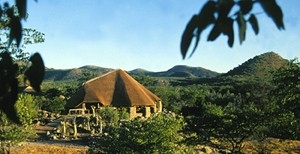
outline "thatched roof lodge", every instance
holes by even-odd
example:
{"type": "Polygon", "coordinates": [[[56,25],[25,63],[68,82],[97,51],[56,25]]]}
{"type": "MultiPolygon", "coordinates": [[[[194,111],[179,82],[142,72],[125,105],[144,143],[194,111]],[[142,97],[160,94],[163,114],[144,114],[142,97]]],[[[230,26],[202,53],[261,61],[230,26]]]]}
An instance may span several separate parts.
{"type": "Polygon", "coordinates": [[[90,109],[92,105],[97,108],[101,108],[102,106],[123,107],[129,108],[131,116],[135,116],[137,109],[142,108],[144,113],[141,113],[145,116],[149,116],[150,113],[161,112],[162,108],[161,99],[139,83],[127,73],[123,70],[119,69],[92,79],[84,83],[80,89],[67,101],[66,108],[69,109],[90,109]]]}

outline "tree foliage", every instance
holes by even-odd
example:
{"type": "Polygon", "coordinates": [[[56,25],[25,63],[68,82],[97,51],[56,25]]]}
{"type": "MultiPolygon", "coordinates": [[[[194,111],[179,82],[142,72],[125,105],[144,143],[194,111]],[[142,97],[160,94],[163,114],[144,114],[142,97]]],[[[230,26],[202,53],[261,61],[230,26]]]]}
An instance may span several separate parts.
{"type": "Polygon", "coordinates": [[[300,139],[300,94],[299,96],[300,88],[300,64],[298,59],[293,59],[285,66],[279,69],[274,73],[273,82],[276,87],[272,92],[272,94],[278,106],[277,116],[271,124],[271,128],[270,128],[273,133],[272,135],[275,137],[293,139],[300,139]]]}
{"type": "Polygon", "coordinates": [[[86,69],[82,70],[82,77],[77,80],[80,87],[84,82],[85,82],[89,80],[98,76],[99,74],[95,72],[88,70],[84,70],[86,69]]]}
{"type": "Polygon", "coordinates": [[[40,101],[42,102],[39,102],[40,104],[41,109],[44,110],[54,113],[60,113],[65,110],[65,108],[66,100],[62,98],[56,96],[56,97],[41,99],[40,101]]]}
{"type": "Polygon", "coordinates": [[[13,124],[9,118],[8,120],[7,114],[4,114],[1,110],[0,113],[0,140],[3,141],[9,141],[13,143],[15,143],[27,140],[28,138],[35,137],[35,134],[32,125],[33,120],[38,116],[37,102],[36,101],[35,97],[27,94],[20,94],[15,106],[16,108],[16,115],[17,115],[19,120],[20,120],[21,125],[16,125],[14,122],[13,124]]]}
{"type": "Polygon", "coordinates": [[[38,114],[37,100],[36,99],[34,96],[27,94],[20,94],[15,106],[17,113],[18,116],[20,120],[23,125],[31,125],[33,121],[34,118],[37,118],[38,114]]]}
{"type": "Polygon", "coordinates": [[[191,43],[195,38],[195,44],[190,55],[191,57],[196,49],[199,43],[201,34],[207,27],[211,26],[213,27],[207,37],[207,41],[213,41],[217,38],[222,34],[227,36],[228,40],[227,42],[229,47],[232,47],[234,43],[234,22],[236,22],[238,26],[239,41],[241,45],[246,39],[246,35],[247,23],[249,23],[253,30],[256,35],[259,33],[259,28],[258,21],[255,14],[252,10],[255,3],[259,3],[262,7],[265,12],[273,21],[279,30],[284,29],[283,14],[281,9],[276,2],[276,0],[255,0],[257,1],[249,0],[208,0],[204,5],[198,14],[193,15],[189,22],[188,22],[184,31],[182,35],[181,42],[181,53],[184,60],[187,55],[188,50],[191,45],[191,43]]]}
{"type": "Polygon", "coordinates": [[[183,125],[183,119],[180,117],[176,117],[171,114],[161,115],[163,114],[159,114],[148,119],[135,119],[131,121],[126,122],[122,122],[120,126],[116,126],[106,127],[107,131],[101,137],[97,138],[92,142],[90,146],[89,153],[171,153],[178,152],[179,148],[180,141],[182,138],[180,135],[183,125]]]}
{"type": "Polygon", "coordinates": [[[155,85],[157,81],[153,78],[145,75],[136,75],[134,76],[133,76],[135,80],[136,80],[144,86],[146,86],[146,87],[155,85]]]}
{"type": "Polygon", "coordinates": [[[293,112],[296,116],[300,118],[300,64],[298,60],[299,59],[295,59],[290,61],[286,67],[282,67],[277,71],[274,74],[273,82],[275,83],[276,87],[277,88],[273,91],[275,96],[276,95],[282,108],[293,112]]]}
{"type": "Polygon", "coordinates": [[[234,95],[234,98],[232,102],[225,102],[221,105],[204,101],[197,105],[198,113],[190,114],[186,118],[188,124],[186,128],[187,131],[195,132],[199,136],[196,138],[191,138],[194,144],[201,143],[207,144],[220,149],[230,149],[232,153],[240,152],[243,146],[243,142],[251,137],[255,132],[258,126],[263,123],[264,118],[266,118],[263,111],[261,111],[259,107],[253,103],[248,103],[243,100],[240,95],[234,95]]]}
{"type": "MultiPolygon", "coordinates": [[[[229,149],[233,152],[241,152],[244,142],[249,139],[256,139],[263,140],[266,136],[270,136],[274,135],[271,129],[272,122],[278,117],[278,107],[275,101],[273,101],[270,93],[274,87],[268,83],[272,80],[258,79],[251,76],[243,80],[239,81],[232,77],[228,77],[227,82],[221,80],[205,88],[208,90],[203,90],[200,94],[204,95],[203,97],[199,97],[194,105],[183,107],[181,111],[184,116],[187,123],[187,127],[185,127],[185,132],[196,133],[196,136],[192,136],[186,140],[188,144],[206,144],[221,149],[229,149]]],[[[204,88],[198,85],[198,92],[200,88],[204,88]]]]}
{"type": "Polygon", "coordinates": [[[104,107],[100,110],[98,110],[98,114],[101,118],[104,121],[105,125],[111,126],[115,126],[118,125],[120,120],[128,120],[130,115],[129,114],[124,107],[124,109],[117,109],[113,107],[104,107]]]}
{"type": "MultiPolygon", "coordinates": [[[[8,37],[6,46],[1,45],[0,62],[0,108],[6,115],[7,113],[8,118],[19,124],[22,123],[18,117],[14,108],[16,102],[18,98],[18,83],[17,76],[19,72],[19,67],[17,61],[14,60],[12,54],[16,54],[15,58],[21,59],[27,56],[19,48],[21,44],[23,33],[22,23],[21,25],[22,20],[26,20],[27,14],[27,4],[25,0],[16,0],[15,5],[11,6],[6,1],[2,6],[0,3],[0,28],[1,32],[4,32],[4,37],[8,37]],[[9,30],[8,35],[5,35],[7,30],[9,30]],[[16,49],[10,51],[11,47],[16,49]],[[14,47],[13,41],[16,45],[14,47]]],[[[34,53],[29,59],[32,65],[25,71],[26,80],[30,81],[30,85],[37,91],[40,92],[40,85],[43,79],[44,75],[44,65],[43,61],[41,57],[38,53],[34,53]]],[[[25,36],[25,43],[39,42],[44,40],[43,38],[43,34],[35,31],[32,33],[27,29],[24,30],[25,36]],[[27,36],[32,34],[33,41],[27,36]]],[[[2,41],[0,44],[4,44],[2,41]]]]}

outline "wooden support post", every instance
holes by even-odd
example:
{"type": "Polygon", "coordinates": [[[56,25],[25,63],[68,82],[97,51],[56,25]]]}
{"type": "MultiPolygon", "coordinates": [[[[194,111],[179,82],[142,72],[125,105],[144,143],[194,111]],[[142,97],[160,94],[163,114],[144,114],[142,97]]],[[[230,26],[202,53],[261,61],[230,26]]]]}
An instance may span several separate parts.
{"type": "Polygon", "coordinates": [[[78,134],[77,133],[77,127],[76,120],[76,116],[74,116],[73,122],[74,132],[73,137],[74,135],[74,139],[77,139],[78,134]]]}
{"type": "Polygon", "coordinates": [[[150,107],[145,107],[145,111],[144,116],[147,118],[151,116],[151,112],[150,107]]]}
{"type": "Polygon", "coordinates": [[[136,107],[130,107],[130,119],[132,119],[136,117],[136,107]]]}
{"type": "Polygon", "coordinates": [[[162,102],[160,101],[158,101],[157,106],[158,111],[156,112],[162,112],[162,102]]]}
{"type": "Polygon", "coordinates": [[[83,101],[82,107],[85,111],[86,108],[86,105],[83,101]]]}
{"type": "Polygon", "coordinates": [[[95,106],[91,106],[92,110],[93,114],[92,112],[93,117],[96,117],[96,115],[95,111],[96,107],[95,106]]]}

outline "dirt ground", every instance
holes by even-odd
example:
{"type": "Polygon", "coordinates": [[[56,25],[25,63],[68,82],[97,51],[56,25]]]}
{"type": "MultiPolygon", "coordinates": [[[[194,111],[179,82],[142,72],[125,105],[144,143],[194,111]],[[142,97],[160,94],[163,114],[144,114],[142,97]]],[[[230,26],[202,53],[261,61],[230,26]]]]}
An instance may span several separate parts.
{"type": "Polygon", "coordinates": [[[86,154],[88,150],[88,141],[84,140],[68,140],[70,139],[62,140],[48,140],[50,139],[46,137],[46,132],[49,131],[53,130],[53,127],[47,126],[43,126],[37,125],[35,128],[36,133],[40,136],[37,140],[38,141],[30,142],[23,142],[10,148],[10,154],[86,154]]]}
{"type": "Polygon", "coordinates": [[[246,142],[245,145],[243,152],[246,153],[256,153],[263,152],[261,153],[280,154],[299,154],[300,152],[300,141],[298,140],[284,140],[273,138],[268,138],[261,142],[252,141],[250,142],[246,142]]]}
{"type": "Polygon", "coordinates": [[[40,142],[23,142],[17,146],[15,146],[10,149],[10,153],[13,154],[86,154],[88,149],[88,146],[81,145],[77,144],[64,142],[58,141],[44,141],[40,142]]]}
{"type": "MultiPolygon", "coordinates": [[[[52,141],[30,142],[25,142],[21,143],[21,145],[13,147],[10,149],[10,153],[13,154],[86,154],[88,150],[88,146],[83,144],[82,142],[71,141],[55,140],[50,140],[52,141]]],[[[260,143],[254,142],[250,142],[252,143],[247,142],[243,150],[241,150],[245,153],[257,154],[257,153],[261,152],[273,154],[296,154],[300,153],[300,141],[287,140],[273,139],[266,139],[264,146],[260,143]]],[[[215,151],[207,147],[204,153],[202,150],[197,152],[197,153],[201,154],[208,153],[214,153],[215,151]]]]}
{"type": "MultiPolygon", "coordinates": [[[[23,142],[10,148],[10,153],[13,154],[86,154],[88,150],[88,140],[48,140],[43,138],[34,142],[23,142]]],[[[300,153],[300,141],[292,140],[284,140],[269,138],[263,141],[265,142],[250,141],[246,142],[242,152],[254,154],[262,152],[264,153],[279,154],[296,154],[300,153]]],[[[45,135],[46,131],[54,128],[44,126],[40,126],[36,128],[36,132],[41,136],[45,135]]],[[[215,151],[206,146],[205,150],[197,150],[199,154],[204,153],[214,153],[215,151]]]]}

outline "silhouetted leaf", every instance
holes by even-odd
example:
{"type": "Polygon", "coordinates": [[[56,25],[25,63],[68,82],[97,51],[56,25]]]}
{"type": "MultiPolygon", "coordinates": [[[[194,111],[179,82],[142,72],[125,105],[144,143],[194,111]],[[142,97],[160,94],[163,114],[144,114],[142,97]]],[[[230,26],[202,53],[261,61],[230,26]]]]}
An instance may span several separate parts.
{"type": "Polygon", "coordinates": [[[10,33],[9,38],[8,47],[10,46],[13,40],[15,40],[17,44],[18,48],[19,47],[21,42],[22,36],[22,26],[20,21],[18,17],[12,17],[10,21],[9,27],[10,29],[10,33]]]}
{"type": "Polygon", "coordinates": [[[254,14],[251,14],[251,15],[248,20],[250,24],[252,27],[252,28],[257,36],[258,32],[259,34],[259,28],[257,20],[254,14]]]}
{"type": "Polygon", "coordinates": [[[8,2],[4,2],[4,5],[3,6],[7,8],[9,7],[9,3],[8,2]]]}
{"type": "Polygon", "coordinates": [[[219,6],[218,11],[218,13],[219,17],[217,17],[223,19],[227,18],[228,15],[231,10],[231,9],[234,5],[235,4],[234,0],[222,0],[218,1],[218,8],[219,6]]]}
{"type": "MultiPolygon", "coordinates": [[[[205,3],[204,5],[200,11],[199,14],[199,16],[205,17],[207,19],[211,19],[211,16],[214,16],[214,14],[216,10],[216,4],[218,4],[214,1],[207,1],[206,5],[205,3]]],[[[210,20],[207,22],[211,22],[210,20]]]]}
{"type": "Polygon", "coordinates": [[[187,53],[189,47],[191,43],[192,39],[194,35],[194,33],[197,27],[198,17],[198,15],[194,15],[188,23],[186,27],[182,36],[181,43],[181,53],[184,60],[187,53]]]}
{"type": "Polygon", "coordinates": [[[230,48],[231,46],[232,48],[234,41],[234,36],[233,23],[233,19],[229,18],[227,18],[223,24],[222,28],[223,30],[222,29],[223,34],[228,36],[228,40],[227,42],[230,48]]]}
{"type": "MultiPolygon", "coordinates": [[[[198,28],[195,36],[196,38],[194,47],[189,57],[190,58],[194,53],[199,43],[200,39],[200,35],[202,31],[203,30],[201,30],[198,28]]],[[[184,57],[183,58],[184,60],[184,57]]]]}
{"type": "Polygon", "coordinates": [[[18,124],[20,124],[20,121],[16,113],[14,106],[18,97],[18,82],[16,78],[16,73],[18,69],[18,65],[14,64],[10,55],[8,52],[3,52],[5,53],[1,53],[0,58],[0,109],[6,114],[9,119],[18,124]]]}
{"type": "Polygon", "coordinates": [[[16,5],[18,9],[19,14],[21,18],[26,19],[27,11],[27,0],[16,0],[16,5]]]}
{"type": "Polygon", "coordinates": [[[3,10],[0,4],[0,16],[2,16],[3,12],[3,10]]]}
{"type": "Polygon", "coordinates": [[[245,39],[246,35],[246,22],[243,15],[241,14],[243,13],[239,13],[238,18],[237,16],[237,21],[239,28],[239,39],[241,45],[245,39]]]}
{"type": "Polygon", "coordinates": [[[203,7],[199,13],[199,15],[194,15],[188,23],[186,27],[182,36],[181,43],[181,53],[184,60],[186,56],[193,37],[196,37],[196,40],[195,45],[190,55],[190,57],[192,56],[196,49],[200,40],[200,36],[202,32],[208,25],[212,24],[215,20],[214,13],[216,9],[216,2],[212,1],[208,1],[203,7]]]}
{"type": "MultiPolygon", "coordinates": [[[[221,36],[220,35],[223,31],[224,26],[226,26],[226,21],[228,17],[227,16],[231,9],[234,5],[234,1],[232,0],[225,0],[221,1],[218,1],[218,5],[217,3],[218,9],[218,18],[214,25],[214,26],[208,36],[207,41],[214,41],[217,37],[221,36]]],[[[225,33],[229,34],[229,29],[224,28],[226,29],[226,31],[225,33]]],[[[232,41],[231,39],[234,37],[230,37],[230,41],[232,41]]],[[[231,45],[234,43],[228,43],[231,45]]],[[[229,36],[231,36],[230,34],[229,36]]]]}
{"type": "Polygon", "coordinates": [[[253,5],[253,1],[251,0],[241,0],[237,2],[239,3],[238,4],[240,8],[240,11],[243,13],[241,14],[246,14],[250,12],[252,9],[253,5]]]}
{"type": "Polygon", "coordinates": [[[214,26],[208,36],[207,41],[213,41],[222,33],[222,29],[221,28],[220,22],[216,22],[214,26]]]}
{"type": "Polygon", "coordinates": [[[10,83],[11,92],[6,95],[3,97],[1,102],[0,103],[1,109],[7,116],[10,120],[17,124],[21,124],[19,117],[18,117],[14,106],[17,100],[18,96],[18,82],[16,78],[14,78],[9,81],[10,83]]]}
{"type": "Polygon", "coordinates": [[[25,80],[29,79],[30,84],[33,88],[35,91],[39,92],[41,91],[40,86],[44,78],[45,70],[44,62],[43,62],[42,58],[39,53],[36,53],[30,57],[31,65],[26,71],[24,74],[25,76],[25,80]]]}
{"type": "Polygon", "coordinates": [[[200,36],[202,32],[206,27],[215,22],[215,19],[214,14],[216,10],[216,2],[212,1],[208,1],[203,7],[199,13],[198,17],[198,21],[197,23],[198,27],[197,27],[195,36],[196,38],[194,47],[189,57],[191,57],[194,53],[198,45],[200,40],[200,36]]]}
{"type": "Polygon", "coordinates": [[[261,0],[257,1],[259,2],[264,10],[271,19],[272,17],[272,19],[276,25],[279,30],[284,29],[285,29],[284,27],[283,18],[283,14],[281,9],[278,5],[275,0],[261,0]]]}

